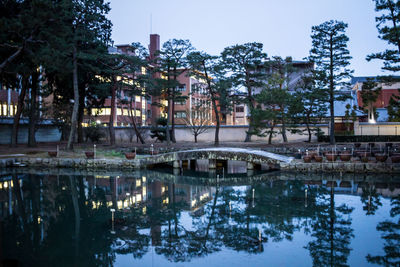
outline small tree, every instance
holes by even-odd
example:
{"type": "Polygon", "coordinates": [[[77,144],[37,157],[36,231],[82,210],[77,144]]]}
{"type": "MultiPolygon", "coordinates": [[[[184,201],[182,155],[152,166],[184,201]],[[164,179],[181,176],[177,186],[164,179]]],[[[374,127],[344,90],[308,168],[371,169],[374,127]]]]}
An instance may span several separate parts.
{"type": "Polygon", "coordinates": [[[371,78],[367,78],[367,81],[362,84],[361,96],[363,104],[363,108],[368,114],[368,120],[374,122],[375,122],[376,118],[375,113],[376,113],[376,109],[375,105],[374,105],[379,96],[381,92],[381,87],[378,87],[378,83],[373,80],[375,79],[371,78]]]}
{"type": "Polygon", "coordinates": [[[252,135],[256,135],[261,137],[265,137],[268,136],[268,144],[272,144],[272,138],[278,133],[275,130],[276,125],[277,121],[277,115],[274,109],[270,108],[261,108],[261,105],[258,105],[256,109],[255,109],[253,113],[252,118],[254,124],[252,135]]]}
{"type": "Polygon", "coordinates": [[[210,109],[206,107],[198,105],[195,106],[191,108],[193,109],[186,111],[186,117],[183,118],[187,126],[188,126],[194,137],[195,143],[197,143],[197,139],[200,134],[207,132],[212,121],[212,117],[210,113],[210,109]]]}
{"type": "Polygon", "coordinates": [[[299,116],[302,122],[306,125],[306,129],[308,136],[308,142],[311,142],[313,132],[317,133],[319,129],[315,125],[320,122],[327,112],[327,107],[325,103],[325,100],[327,96],[325,90],[316,87],[315,82],[315,75],[313,71],[304,75],[301,80],[300,85],[301,91],[296,92],[297,99],[299,99],[301,103],[301,110],[299,116]]]}
{"type": "MultiPolygon", "coordinates": [[[[399,122],[400,120],[400,96],[392,95],[392,96],[389,102],[389,106],[387,107],[388,113],[389,121],[394,122],[399,122]]],[[[399,92],[400,94],[400,89],[399,92]]]]}
{"type": "MultiPolygon", "coordinates": [[[[289,77],[293,70],[292,60],[289,56],[284,60],[279,57],[274,57],[274,59],[266,64],[267,69],[271,69],[272,70],[263,89],[260,94],[256,95],[255,100],[262,105],[261,108],[266,111],[262,112],[257,112],[257,116],[262,116],[257,119],[258,124],[255,128],[265,127],[265,123],[263,126],[263,121],[269,121],[267,128],[274,128],[277,122],[281,124],[281,128],[280,132],[282,136],[283,142],[287,142],[287,130],[292,132],[297,130],[294,128],[289,128],[287,127],[294,124],[297,114],[299,114],[301,110],[301,105],[300,105],[296,95],[289,91],[288,85],[289,83],[289,77]]],[[[273,134],[273,129],[269,131],[271,140],[271,134],[273,134]]]]}

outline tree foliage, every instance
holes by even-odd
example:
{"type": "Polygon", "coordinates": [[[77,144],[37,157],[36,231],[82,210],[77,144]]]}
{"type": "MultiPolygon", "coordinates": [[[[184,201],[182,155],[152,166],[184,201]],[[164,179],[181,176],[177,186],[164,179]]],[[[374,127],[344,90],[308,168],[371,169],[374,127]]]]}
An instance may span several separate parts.
{"type": "Polygon", "coordinates": [[[400,1],[396,0],[374,0],[375,4],[375,10],[380,15],[375,18],[377,23],[376,27],[377,27],[379,34],[379,38],[387,42],[391,47],[382,52],[374,53],[367,56],[367,60],[378,59],[383,61],[384,65],[383,69],[395,72],[400,70],[400,1]]]}
{"type": "Polygon", "coordinates": [[[244,97],[244,103],[248,106],[250,111],[249,124],[249,131],[247,132],[245,142],[250,142],[254,126],[251,118],[254,113],[255,107],[255,98],[256,90],[264,85],[265,79],[267,74],[261,68],[264,61],[267,57],[267,54],[263,52],[263,44],[254,42],[255,43],[247,43],[240,45],[236,45],[225,48],[221,54],[221,57],[224,67],[230,75],[234,86],[245,89],[246,93],[244,97]]]}

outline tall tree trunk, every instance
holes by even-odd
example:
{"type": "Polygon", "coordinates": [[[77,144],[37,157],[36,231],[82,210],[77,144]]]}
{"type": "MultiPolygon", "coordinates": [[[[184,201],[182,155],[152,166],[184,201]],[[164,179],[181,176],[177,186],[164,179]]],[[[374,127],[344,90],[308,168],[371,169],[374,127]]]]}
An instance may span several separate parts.
{"type": "MultiPolygon", "coordinates": [[[[174,143],[176,143],[175,132],[175,107],[174,94],[176,93],[173,93],[173,96],[171,100],[171,141],[174,143]]],[[[175,91],[174,89],[173,91],[175,91]]]]}
{"type": "Polygon", "coordinates": [[[84,99],[85,91],[85,86],[81,86],[79,104],[78,110],[77,129],[77,138],[78,143],[82,143],[84,142],[83,133],[83,128],[82,126],[84,114],[85,104],[85,97],[84,99]]]}
{"type": "Polygon", "coordinates": [[[334,104],[334,79],[333,75],[334,75],[333,71],[334,66],[333,65],[333,42],[332,37],[331,35],[330,42],[330,65],[329,84],[329,93],[330,99],[329,97],[330,109],[330,144],[333,145],[335,144],[335,133],[334,129],[335,125],[334,104]]]}
{"type": "Polygon", "coordinates": [[[170,97],[171,99],[170,76],[170,68],[168,65],[167,72],[167,79],[168,83],[167,94],[167,112],[166,110],[167,115],[166,132],[166,136],[167,146],[170,146],[171,142],[171,138],[169,129],[170,117],[170,108],[171,104],[170,97]]]}
{"type": "Polygon", "coordinates": [[[215,115],[216,121],[215,135],[214,144],[215,146],[219,146],[219,136],[220,122],[220,118],[218,109],[216,101],[216,97],[212,89],[211,80],[208,75],[207,68],[205,62],[206,61],[202,61],[203,70],[207,81],[208,90],[211,97],[212,104],[215,115]]]}
{"type": "Polygon", "coordinates": [[[166,131],[166,136],[167,146],[170,146],[171,142],[171,137],[169,128],[170,118],[170,101],[168,100],[167,112],[167,116],[166,131]]]}
{"type": "Polygon", "coordinates": [[[35,133],[37,114],[38,114],[37,105],[37,100],[38,82],[38,78],[39,74],[35,71],[32,75],[31,93],[30,106],[29,122],[28,141],[28,146],[31,147],[35,147],[36,145],[35,133]]]}
{"type": "Polygon", "coordinates": [[[78,69],[77,54],[77,50],[76,43],[73,48],[73,83],[74,97],[74,101],[73,110],[71,118],[71,127],[70,131],[67,145],[67,149],[71,150],[73,147],[73,142],[74,142],[77,123],[77,119],[79,104],[79,98],[78,77],[78,69]]]}
{"type": "MultiPolygon", "coordinates": [[[[254,126],[251,119],[251,116],[249,116],[249,129],[246,133],[246,137],[244,141],[245,142],[251,142],[251,138],[252,134],[254,131],[254,126]]],[[[253,112],[254,106],[252,101],[250,98],[249,102],[250,114],[251,115],[252,110],[253,112]]],[[[249,91],[249,98],[251,97],[251,93],[249,91]]]]}
{"type": "Polygon", "coordinates": [[[215,146],[219,146],[219,138],[220,122],[220,118],[218,109],[215,96],[212,91],[210,86],[212,86],[209,83],[209,89],[211,96],[212,103],[215,115],[216,122],[215,135],[214,144],[215,146]]]}
{"type": "Polygon", "coordinates": [[[273,132],[275,126],[275,122],[273,122],[273,124],[270,130],[270,132],[268,140],[268,144],[272,144],[273,132]]]}
{"type": "Polygon", "coordinates": [[[116,86],[117,86],[115,78],[113,76],[112,83],[113,83],[111,89],[111,110],[109,122],[109,129],[110,141],[110,145],[115,145],[115,136],[114,119],[116,112],[116,86]]]}
{"type": "Polygon", "coordinates": [[[130,115],[132,123],[133,124],[135,133],[138,139],[140,140],[141,144],[145,144],[145,142],[139,130],[138,130],[135,118],[136,117],[132,115],[132,101],[129,102],[129,108],[130,106],[129,110],[131,114],[130,115]]]}
{"type": "Polygon", "coordinates": [[[306,124],[306,128],[308,133],[308,141],[310,144],[312,136],[310,126],[307,120],[306,124]]]}
{"type": "Polygon", "coordinates": [[[175,96],[176,90],[176,86],[177,77],[176,72],[177,74],[177,69],[178,68],[174,67],[174,87],[172,88],[171,109],[171,141],[174,143],[176,143],[175,132],[175,100],[176,94],[175,96]]]}
{"type": "MultiPolygon", "coordinates": [[[[284,144],[285,143],[289,142],[288,141],[286,133],[286,124],[284,114],[282,114],[282,118],[281,121],[282,125],[281,132],[284,144]]],[[[279,108],[281,108],[281,110],[283,110],[283,106],[279,108]]]]}
{"type": "Polygon", "coordinates": [[[25,75],[22,78],[22,86],[20,94],[18,100],[17,111],[15,116],[14,117],[12,132],[11,141],[11,146],[14,147],[17,145],[18,141],[18,131],[20,118],[23,111],[24,105],[24,101],[27,89],[29,82],[29,76],[25,75]]]}

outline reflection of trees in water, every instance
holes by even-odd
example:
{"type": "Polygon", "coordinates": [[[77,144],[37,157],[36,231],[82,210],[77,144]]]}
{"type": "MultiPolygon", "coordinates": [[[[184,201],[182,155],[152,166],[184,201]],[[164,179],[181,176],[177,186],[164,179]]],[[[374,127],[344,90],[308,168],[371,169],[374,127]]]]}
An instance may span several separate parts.
{"type": "MultiPolygon", "coordinates": [[[[353,236],[350,215],[353,210],[346,205],[335,207],[333,190],[329,193],[321,188],[305,185],[303,181],[275,181],[259,183],[249,186],[216,188],[213,199],[205,203],[195,211],[190,212],[189,228],[182,219],[182,212],[188,209],[187,199],[172,183],[168,184],[166,193],[160,197],[154,195],[148,200],[129,210],[117,211],[116,216],[122,221],[115,225],[115,235],[110,234],[110,212],[107,206],[107,185],[96,187],[88,186],[82,177],[42,177],[31,175],[19,190],[15,185],[13,192],[17,201],[16,212],[5,221],[3,246],[9,246],[9,256],[33,265],[47,265],[68,266],[76,264],[88,266],[102,266],[111,265],[115,260],[117,254],[131,254],[135,258],[140,258],[148,252],[150,245],[154,245],[156,254],[162,255],[173,262],[182,262],[205,256],[221,250],[226,247],[235,251],[250,253],[261,253],[269,242],[279,242],[283,240],[292,240],[296,231],[303,231],[312,235],[315,239],[306,246],[312,257],[315,266],[345,266],[350,252],[350,241],[353,236]],[[262,233],[262,241],[258,242],[260,229],[262,233]],[[170,201],[165,202],[166,195],[170,201]]],[[[389,249],[386,256],[397,255],[399,224],[391,224],[383,222],[377,230],[384,232],[389,249]]],[[[381,204],[375,189],[372,186],[370,192],[366,187],[363,203],[370,205],[368,212],[375,212],[381,204]],[[372,204],[368,204],[368,196],[372,196],[372,204]]],[[[400,207],[398,199],[392,201],[392,212],[397,214],[400,207]]],[[[369,256],[369,261],[377,263],[384,262],[377,256],[369,256]]]]}
{"type": "Polygon", "coordinates": [[[363,204],[363,210],[367,211],[366,212],[366,215],[374,215],[375,213],[379,208],[382,204],[380,198],[381,198],[378,194],[375,185],[372,183],[365,183],[362,187],[361,201],[363,204]]]}
{"type": "Polygon", "coordinates": [[[327,192],[323,192],[323,187],[317,198],[317,202],[312,224],[312,236],[316,239],[308,243],[307,247],[313,260],[313,266],[347,266],[347,259],[351,251],[350,244],[351,240],[354,236],[351,226],[351,219],[350,215],[354,208],[350,208],[345,204],[338,206],[335,205],[334,194],[334,188],[330,187],[330,194],[327,192]]]}
{"type": "MultiPolygon", "coordinates": [[[[169,193],[171,201],[162,209],[160,214],[160,209],[155,210],[156,214],[153,214],[153,208],[149,207],[150,212],[149,213],[150,221],[156,221],[165,228],[160,234],[160,240],[155,249],[156,253],[164,255],[171,261],[176,262],[189,261],[194,257],[202,257],[219,249],[216,240],[210,242],[210,238],[213,239],[210,233],[210,228],[214,215],[214,211],[206,212],[206,216],[210,215],[208,224],[199,221],[194,222],[195,230],[187,230],[180,222],[180,217],[182,210],[187,208],[188,204],[183,201],[177,201],[176,191],[173,184],[168,187],[172,189],[169,193]]],[[[184,193],[179,194],[182,198],[184,193]]],[[[216,196],[219,194],[217,189],[216,196]]]]}
{"type": "Polygon", "coordinates": [[[400,266],[400,221],[399,217],[400,213],[400,196],[391,199],[391,205],[390,216],[393,217],[393,221],[388,220],[381,222],[377,225],[377,230],[383,233],[381,236],[384,241],[384,255],[374,256],[368,254],[366,258],[367,258],[368,262],[377,264],[385,266],[400,266]]]}
{"type": "MultiPolygon", "coordinates": [[[[7,248],[4,257],[18,259],[23,266],[69,266],[73,265],[86,266],[107,266],[116,258],[110,249],[111,244],[108,231],[104,227],[105,220],[108,215],[106,206],[101,206],[95,209],[91,208],[91,201],[85,198],[85,187],[81,178],[71,177],[41,177],[30,175],[23,183],[20,189],[18,185],[13,188],[15,195],[22,194],[18,201],[17,210],[4,221],[4,232],[2,242],[2,246],[7,248]]],[[[14,184],[20,184],[15,180],[14,184]]]]}

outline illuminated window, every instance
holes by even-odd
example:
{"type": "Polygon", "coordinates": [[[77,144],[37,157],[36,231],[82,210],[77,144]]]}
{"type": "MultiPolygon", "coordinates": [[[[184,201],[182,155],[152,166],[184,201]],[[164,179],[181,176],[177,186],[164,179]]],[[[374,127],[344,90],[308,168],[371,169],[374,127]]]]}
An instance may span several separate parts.
{"type": "Polygon", "coordinates": [[[182,84],[180,85],[176,88],[177,93],[178,92],[182,92],[186,91],[186,85],[184,84],[182,84]]]}
{"type": "Polygon", "coordinates": [[[136,102],[140,102],[141,101],[141,97],[139,96],[135,96],[135,100],[136,102]]]}
{"type": "Polygon", "coordinates": [[[98,115],[110,115],[111,113],[111,108],[104,108],[102,109],[92,108],[91,113],[93,116],[98,115]]]}
{"type": "Polygon", "coordinates": [[[179,112],[175,112],[174,117],[177,118],[186,118],[186,112],[182,111],[177,111],[179,112]]]}
{"type": "Polygon", "coordinates": [[[14,113],[14,105],[10,104],[12,105],[10,105],[9,116],[12,116],[14,113]]]}

